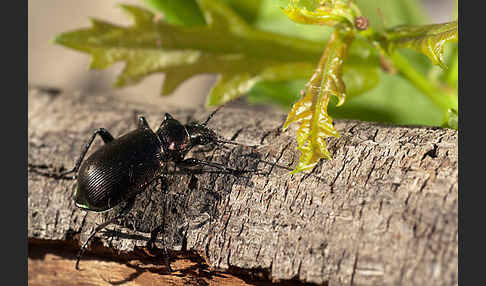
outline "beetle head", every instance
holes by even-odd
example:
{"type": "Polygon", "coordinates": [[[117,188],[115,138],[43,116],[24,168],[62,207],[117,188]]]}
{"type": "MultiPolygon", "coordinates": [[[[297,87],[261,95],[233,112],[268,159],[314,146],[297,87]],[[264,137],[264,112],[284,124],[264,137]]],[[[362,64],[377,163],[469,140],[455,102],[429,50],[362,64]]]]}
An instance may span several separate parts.
{"type": "Polygon", "coordinates": [[[192,146],[201,145],[207,145],[212,143],[216,143],[218,140],[218,138],[215,132],[204,124],[200,124],[200,123],[195,122],[187,125],[186,124],[186,129],[190,137],[190,141],[192,146]]]}
{"type": "Polygon", "coordinates": [[[215,132],[211,129],[207,127],[207,124],[213,117],[223,106],[220,106],[214,110],[207,118],[203,123],[193,122],[185,126],[189,134],[192,146],[201,145],[207,145],[213,143],[219,143],[218,137],[215,132]]]}

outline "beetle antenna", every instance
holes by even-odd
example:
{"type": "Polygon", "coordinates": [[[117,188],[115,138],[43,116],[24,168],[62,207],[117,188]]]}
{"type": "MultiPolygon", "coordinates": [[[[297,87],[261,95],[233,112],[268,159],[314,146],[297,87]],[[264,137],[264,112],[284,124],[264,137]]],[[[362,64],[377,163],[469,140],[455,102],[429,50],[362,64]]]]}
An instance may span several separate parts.
{"type": "MultiPolygon", "coordinates": [[[[251,155],[253,154],[244,154],[241,156],[250,157],[260,163],[267,164],[265,165],[270,165],[276,167],[287,170],[288,171],[292,171],[295,170],[290,167],[281,165],[276,162],[274,162],[263,160],[254,156],[251,155]]],[[[306,174],[304,174],[305,177],[312,176],[310,177],[314,177],[321,181],[327,182],[328,181],[324,178],[318,175],[310,173],[306,174]]]]}
{"type": "Polygon", "coordinates": [[[242,146],[246,147],[255,148],[259,146],[257,145],[247,145],[243,144],[228,140],[222,139],[217,139],[216,141],[217,143],[228,144],[242,146]]]}
{"type": "Polygon", "coordinates": [[[203,126],[207,125],[207,124],[212,117],[225,105],[220,105],[222,106],[217,107],[208,117],[202,125],[205,125],[203,126]]]}
{"type": "Polygon", "coordinates": [[[230,144],[234,145],[247,146],[239,143],[224,139],[217,139],[216,141],[217,143],[230,144]]]}

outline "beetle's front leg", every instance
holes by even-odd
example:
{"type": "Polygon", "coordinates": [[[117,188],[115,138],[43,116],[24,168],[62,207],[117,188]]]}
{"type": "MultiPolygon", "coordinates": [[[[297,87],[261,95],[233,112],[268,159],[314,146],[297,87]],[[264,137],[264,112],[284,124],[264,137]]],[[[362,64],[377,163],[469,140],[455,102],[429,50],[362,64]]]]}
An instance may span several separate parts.
{"type": "Polygon", "coordinates": [[[137,120],[138,128],[141,129],[150,129],[150,128],[147,121],[146,120],[144,116],[137,116],[137,120]]]}

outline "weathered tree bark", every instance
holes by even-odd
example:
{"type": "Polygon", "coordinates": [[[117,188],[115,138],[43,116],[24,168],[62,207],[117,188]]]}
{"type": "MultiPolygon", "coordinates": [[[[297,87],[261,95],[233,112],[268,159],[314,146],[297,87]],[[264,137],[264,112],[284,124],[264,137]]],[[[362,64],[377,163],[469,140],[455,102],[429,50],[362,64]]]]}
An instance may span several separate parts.
{"type": "MultiPolygon", "coordinates": [[[[201,256],[211,268],[230,273],[258,273],[274,281],[290,280],[332,285],[458,285],[458,169],[457,132],[449,129],[418,127],[401,127],[354,121],[336,120],[336,128],[342,137],[326,140],[333,160],[322,161],[310,174],[303,173],[290,175],[288,170],[259,160],[294,167],[299,157],[294,137],[295,128],[285,132],[279,131],[286,115],[280,112],[228,106],[220,110],[208,124],[223,137],[258,147],[228,146],[227,150],[194,151],[191,155],[227,164],[240,169],[258,169],[268,172],[268,176],[249,173],[239,176],[210,172],[181,173],[175,169],[163,185],[155,184],[138,196],[135,206],[126,219],[98,234],[94,244],[113,250],[112,257],[129,256],[145,246],[151,229],[163,223],[165,230],[158,238],[158,247],[164,242],[174,255],[189,253],[201,256]]],[[[55,93],[32,87],[29,91],[28,139],[30,168],[45,171],[72,167],[86,141],[96,128],[105,127],[116,137],[135,127],[135,113],[143,113],[154,130],[158,127],[166,110],[184,123],[190,119],[203,120],[210,111],[167,110],[162,107],[123,102],[112,96],[68,93],[55,93]]],[[[94,226],[115,214],[118,209],[100,214],[77,210],[72,199],[76,181],[51,179],[29,171],[28,180],[28,234],[31,242],[47,241],[84,242],[94,226]]]]}

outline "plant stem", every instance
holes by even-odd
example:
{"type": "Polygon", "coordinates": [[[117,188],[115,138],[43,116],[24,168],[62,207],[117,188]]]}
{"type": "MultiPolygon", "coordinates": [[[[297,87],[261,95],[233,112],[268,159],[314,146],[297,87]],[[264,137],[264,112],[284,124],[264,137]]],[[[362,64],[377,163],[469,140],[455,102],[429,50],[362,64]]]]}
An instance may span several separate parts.
{"type": "Polygon", "coordinates": [[[433,102],[439,107],[445,111],[451,109],[458,110],[458,98],[456,94],[453,94],[442,92],[435,82],[432,82],[414,68],[410,64],[402,55],[395,51],[390,57],[393,62],[395,67],[400,73],[403,76],[412,83],[415,87],[421,91],[433,102]]]}

